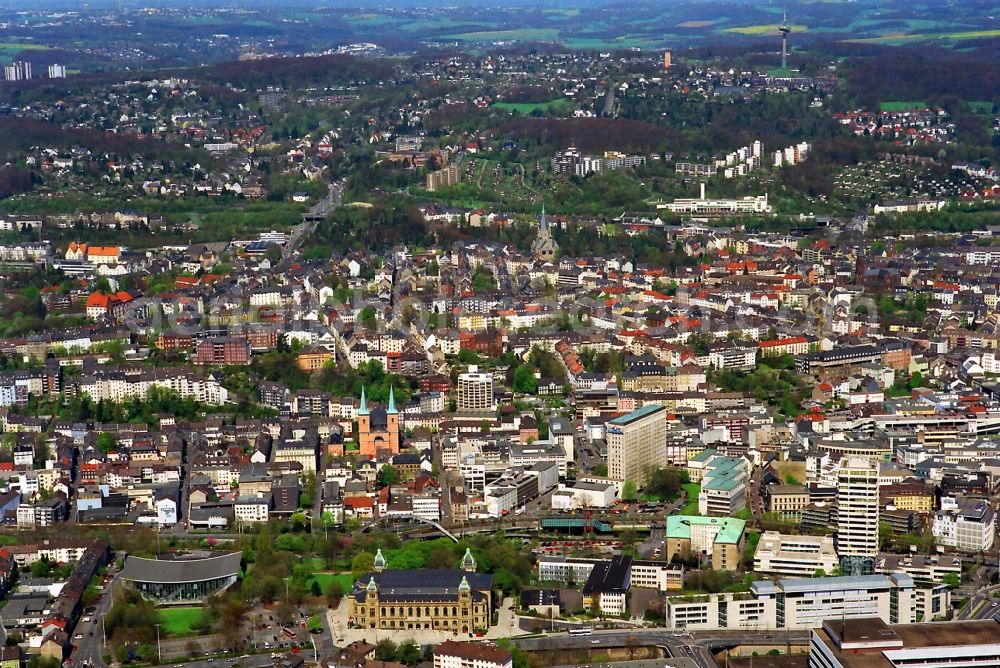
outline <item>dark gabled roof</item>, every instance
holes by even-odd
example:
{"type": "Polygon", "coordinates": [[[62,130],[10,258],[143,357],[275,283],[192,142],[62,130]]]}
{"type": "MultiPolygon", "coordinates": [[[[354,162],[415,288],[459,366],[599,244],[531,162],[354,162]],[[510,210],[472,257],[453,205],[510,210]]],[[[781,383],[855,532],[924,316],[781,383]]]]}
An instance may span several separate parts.
{"type": "Polygon", "coordinates": [[[595,593],[608,593],[625,591],[628,587],[627,581],[630,573],[632,562],[632,556],[616,555],[609,561],[596,563],[582,591],[584,594],[595,593]]]}
{"type": "Polygon", "coordinates": [[[157,583],[174,583],[197,582],[233,576],[237,575],[240,569],[242,553],[236,552],[202,559],[179,559],[173,560],[145,559],[129,555],[126,559],[122,573],[123,578],[131,581],[157,583]]]}
{"type": "Polygon", "coordinates": [[[363,598],[367,584],[373,576],[378,587],[380,600],[453,600],[457,597],[458,589],[463,577],[467,579],[474,596],[478,592],[487,592],[492,590],[493,576],[488,574],[471,573],[458,569],[420,569],[416,570],[388,570],[378,573],[370,573],[362,576],[357,582],[354,594],[363,598]]]}

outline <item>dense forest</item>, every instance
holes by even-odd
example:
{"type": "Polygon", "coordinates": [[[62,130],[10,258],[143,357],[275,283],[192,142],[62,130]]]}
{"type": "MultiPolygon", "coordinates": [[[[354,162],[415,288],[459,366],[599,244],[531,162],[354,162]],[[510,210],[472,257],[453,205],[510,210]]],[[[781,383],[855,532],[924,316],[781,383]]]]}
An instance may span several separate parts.
{"type": "Polygon", "coordinates": [[[376,81],[391,77],[394,69],[390,61],[367,59],[363,60],[347,55],[335,54],[319,56],[292,58],[272,58],[228,62],[210,66],[174,72],[201,80],[253,90],[270,87],[295,88],[306,86],[325,86],[362,81],[376,81]]]}
{"type": "Polygon", "coordinates": [[[950,95],[967,100],[982,100],[1000,104],[1000,64],[994,52],[959,53],[934,49],[900,47],[874,57],[850,58],[841,67],[840,74],[846,81],[848,94],[868,108],[877,108],[878,103],[897,100],[930,101],[950,95]]]}

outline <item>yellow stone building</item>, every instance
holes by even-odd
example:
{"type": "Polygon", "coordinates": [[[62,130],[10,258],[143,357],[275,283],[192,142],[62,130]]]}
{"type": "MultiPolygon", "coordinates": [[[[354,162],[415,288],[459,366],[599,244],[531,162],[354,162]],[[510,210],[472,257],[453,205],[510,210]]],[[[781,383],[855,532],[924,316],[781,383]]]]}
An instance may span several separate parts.
{"type": "Polygon", "coordinates": [[[460,569],[439,569],[395,570],[387,569],[387,563],[380,549],[376,555],[372,572],[360,578],[350,596],[349,624],[353,628],[396,630],[431,630],[465,634],[488,629],[492,621],[493,579],[491,575],[476,573],[476,563],[470,551],[466,551],[460,569]]]}

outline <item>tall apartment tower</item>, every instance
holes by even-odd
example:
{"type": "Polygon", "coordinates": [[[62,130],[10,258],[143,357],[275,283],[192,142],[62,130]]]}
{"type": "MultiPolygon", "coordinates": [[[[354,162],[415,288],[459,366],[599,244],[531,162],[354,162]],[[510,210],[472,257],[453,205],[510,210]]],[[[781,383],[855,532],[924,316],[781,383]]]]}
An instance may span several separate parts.
{"type": "Polygon", "coordinates": [[[30,80],[32,77],[31,63],[26,61],[18,61],[4,67],[4,73],[6,81],[21,81],[30,80]]]}
{"type": "Polygon", "coordinates": [[[608,454],[608,476],[617,481],[631,481],[640,487],[646,484],[652,471],[666,466],[666,453],[667,411],[662,405],[651,404],[609,421],[607,428],[608,454]]]}
{"type": "Polygon", "coordinates": [[[666,70],[671,67],[671,53],[669,50],[665,50],[663,58],[663,69],[666,70]]]}
{"type": "Polygon", "coordinates": [[[838,473],[836,550],[841,559],[841,567],[844,575],[864,574],[862,565],[867,558],[874,558],[878,552],[879,498],[878,480],[879,472],[878,459],[871,457],[854,455],[842,457],[838,473]]]}
{"type": "Polygon", "coordinates": [[[459,411],[474,412],[492,411],[494,407],[493,377],[491,373],[479,371],[477,365],[470,365],[469,370],[465,373],[460,374],[458,378],[458,394],[457,407],[459,411]]]}
{"type": "Polygon", "coordinates": [[[58,64],[48,65],[48,78],[66,78],[66,66],[58,64]]]}

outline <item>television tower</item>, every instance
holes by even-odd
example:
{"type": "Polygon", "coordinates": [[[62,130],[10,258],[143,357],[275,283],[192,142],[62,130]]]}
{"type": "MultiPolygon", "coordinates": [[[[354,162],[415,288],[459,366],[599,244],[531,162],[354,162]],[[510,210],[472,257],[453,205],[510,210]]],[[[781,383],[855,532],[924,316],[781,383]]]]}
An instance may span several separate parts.
{"type": "Polygon", "coordinates": [[[788,35],[791,31],[791,29],[787,22],[786,14],[783,11],[783,19],[782,23],[779,27],[779,31],[782,36],[781,66],[782,70],[787,69],[787,41],[788,35]]]}

